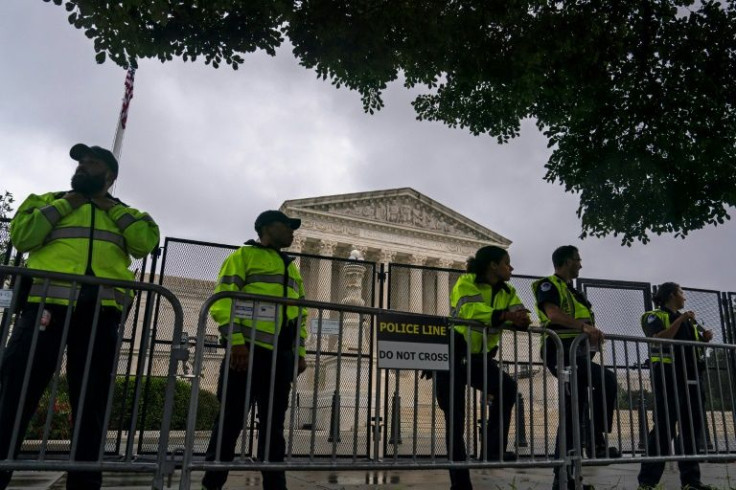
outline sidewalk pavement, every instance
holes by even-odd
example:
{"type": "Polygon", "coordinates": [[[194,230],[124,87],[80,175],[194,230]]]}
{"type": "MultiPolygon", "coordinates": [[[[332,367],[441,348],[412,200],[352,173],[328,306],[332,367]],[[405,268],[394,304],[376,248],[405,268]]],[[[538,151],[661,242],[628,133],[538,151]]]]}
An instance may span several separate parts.
{"type": "MultiPolygon", "coordinates": [[[[318,472],[296,471],[287,472],[287,482],[289,490],[366,490],[370,489],[385,490],[447,490],[450,486],[447,470],[387,471],[360,471],[318,472]]],[[[475,490],[551,490],[553,469],[547,468],[472,470],[471,476],[475,490]]],[[[636,490],[636,478],[639,468],[639,464],[620,464],[616,465],[583,468],[585,481],[595,485],[596,490],[636,490]]],[[[57,472],[34,472],[24,471],[15,473],[9,489],[39,489],[60,490],[65,488],[65,474],[57,472]]],[[[717,464],[701,464],[703,481],[724,490],[736,490],[736,465],[727,463],[717,464]]],[[[103,480],[103,489],[150,489],[151,477],[147,474],[135,474],[105,473],[103,480]]],[[[258,472],[231,472],[225,488],[229,490],[260,490],[262,478],[258,472]]],[[[680,488],[676,462],[667,464],[661,488],[665,490],[676,490],[680,488]]],[[[191,489],[200,490],[201,472],[194,472],[191,489]]],[[[179,487],[178,470],[172,479],[171,488],[175,490],[179,487]]]]}

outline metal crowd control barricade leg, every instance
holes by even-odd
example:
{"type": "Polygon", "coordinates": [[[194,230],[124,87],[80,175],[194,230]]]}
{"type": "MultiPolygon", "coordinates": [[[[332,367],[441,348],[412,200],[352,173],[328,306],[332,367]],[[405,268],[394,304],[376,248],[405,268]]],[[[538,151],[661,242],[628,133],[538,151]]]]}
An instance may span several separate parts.
{"type": "Polygon", "coordinates": [[[68,485],[99,484],[102,471],[151,473],[153,488],[163,488],[164,474],[173,472],[173,464],[167,455],[177,370],[182,354],[174,341],[161,357],[167,366],[155,430],[148,430],[145,437],[156,441],[154,455],[147,459],[134,454],[134,441],[138,427],[137,409],[141,401],[141,384],[127,397],[117,389],[122,357],[133,355],[138,360],[136,371],[122,375],[141,377],[145,372],[144,367],[154,362],[148,355],[151,325],[144,325],[137,339],[125,338],[130,308],[135,294],[147,294],[146,305],[149,315],[156,297],[166,299],[173,313],[172,340],[180,338],[182,331],[182,310],[178,300],[167,290],[158,285],[55,273],[12,267],[0,267],[0,276],[12,278],[13,288],[0,290],[0,307],[3,311],[2,334],[0,340],[0,483],[6,484],[13,470],[37,470],[68,471],[68,485]],[[124,451],[120,450],[120,434],[126,436],[128,443],[124,451]],[[132,345],[127,353],[122,347],[125,341],[132,345]]]}
{"type": "Polygon", "coordinates": [[[192,390],[180,488],[189,488],[192,470],[205,470],[203,484],[209,488],[223,485],[229,470],[261,471],[264,479],[282,479],[286,469],[331,469],[341,466],[369,467],[371,414],[378,415],[378,409],[372,411],[372,328],[374,309],[235,293],[217,293],[207,300],[200,311],[194,360],[192,390]],[[225,339],[219,380],[200,379],[205,362],[217,362],[204,356],[204,340],[208,329],[219,328],[209,318],[210,307],[220,300],[229,301],[230,321],[220,332],[227,340],[236,331],[242,334],[248,349],[248,366],[242,370],[231,365],[235,347],[225,339]],[[205,459],[201,459],[204,442],[197,432],[197,411],[203,384],[212,386],[217,381],[220,404],[219,414],[209,434],[205,459]],[[308,307],[307,318],[301,308],[290,336],[257,330],[253,325],[270,313],[275,324],[281,325],[286,306],[308,307]],[[298,376],[300,328],[302,324],[312,332],[313,342],[307,346],[308,371],[298,376]],[[257,414],[258,427],[252,426],[253,414],[257,414]]]}
{"type": "MultiPolygon", "coordinates": [[[[440,409],[444,413],[448,466],[453,484],[460,488],[470,483],[468,470],[482,468],[558,467],[565,473],[569,464],[565,439],[561,441],[559,457],[554,455],[555,438],[548,435],[556,433],[558,425],[565,430],[567,408],[563,394],[568,389],[566,375],[561,375],[552,382],[546,370],[546,358],[539,360],[536,354],[540,334],[545,333],[557,347],[555,363],[561,373],[564,360],[561,340],[555,333],[531,327],[527,332],[508,330],[501,332],[497,353],[472,354],[466,342],[457,334],[451,335],[450,345],[459,344],[460,348],[450,347],[450,355],[461,359],[450,362],[450,370],[448,374],[436,373],[437,385],[434,389],[440,409]],[[530,415],[528,425],[525,414],[518,412],[524,408],[515,401],[526,396],[526,408],[530,415]],[[515,419],[512,410],[518,411],[515,419]],[[528,432],[531,440],[525,440],[528,432]]],[[[480,345],[487,345],[488,335],[496,335],[499,331],[471,324],[484,335],[480,345]]],[[[438,460],[434,466],[443,468],[445,463],[438,460]]],[[[461,320],[451,319],[455,325],[466,323],[461,320]]]]}
{"type": "MultiPolygon", "coordinates": [[[[528,434],[531,442],[518,460],[490,460],[490,450],[504,442],[488,436],[490,424],[497,424],[495,417],[480,414],[477,404],[465,403],[463,424],[455,428],[452,415],[447,428],[436,401],[441,382],[436,374],[426,381],[410,364],[405,368],[383,368],[377,363],[383,352],[380,342],[374,343],[381,317],[398,312],[341,304],[291,300],[223,291],[208,298],[200,311],[194,358],[192,386],[180,485],[182,490],[192,486],[192,472],[205,470],[204,484],[207,488],[221,486],[228,470],[258,471],[277,479],[287,470],[419,470],[424,468],[463,470],[498,467],[562,467],[564,471],[569,464],[563,440],[561,457],[551,457],[554,439],[546,440],[543,435],[555,432],[558,423],[565,424],[565,398],[556,396],[568,388],[563,376],[548,388],[545,370],[532,349],[542,330],[533,328],[528,332],[505,332],[500,358],[480,361],[479,366],[499,365],[494,376],[524,379],[523,392],[530,415],[515,418],[530,427],[518,428],[510,415],[509,446],[521,454],[520,433],[528,434]],[[255,341],[267,339],[253,325],[259,311],[281,311],[287,305],[307,307],[306,322],[312,338],[307,342],[307,371],[297,377],[298,352],[286,347],[290,360],[284,363],[292,370],[287,391],[279,393],[281,347],[291,339],[273,335],[274,350],[259,348],[255,341]],[[235,331],[242,332],[249,349],[248,369],[239,372],[229,368],[234,349],[226,343],[222,356],[205,353],[205,337],[219,327],[227,339],[235,331]],[[218,420],[208,432],[198,427],[198,407],[204,386],[213,386],[217,380],[200,377],[207,363],[221,363],[218,392],[220,401],[218,420]],[[213,304],[220,300],[230,300],[230,324],[217,326],[208,315],[213,304]],[[460,461],[451,458],[455,429],[461,432],[470,449],[460,461]],[[226,387],[234,381],[240,389],[239,395],[226,387]],[[278,400],[289,399],[284,413],[278,400]],[[475,437],[479,432],[486,448],[475,437]]],[[[471,384],[479,386],[474,391],[495,397],[494,403],[513,403],[517,398],[491,388],[498,381],[462,367],[471,384]]],[[[439,318],[449,327],[448,318],[406,315],[405,324],[415,326],[439,318]]],[[[557,364],[563,365],[562,343],[554,333],[548,333],[557,344],[557,364]]],[[[449,353],[455,348],[452,335],[448,342],[449,353]]],[[[466,382],[457,382],[465,397],[466,382]]],[[[454,380],[456,373],[450,370],[447,379],[454,380]]]]}
{"type": "MultiPolygon", "coordinates": [[[[729,462],[736,459],[736,376],[731,360],[736,354],[736,345],[681,341],[607,334],[600,356],[594,363],[589,355],[571,363],[572,403],[571,409],[573,420],[580,420],[579,401],[586,399],[591,423],[587,433],[582,433],[580,424],[573,425],[574,473],[580,476],[583,466],[607,464],[643,463],[640,479],[653,475],[651,484],[659,480],[666,461],[678,461],[683,479],[693,470],[698,475],[697,462],[729,462]],[[581,450],[584,442],[595,438],[594,430],[602,433],[607,445],[616,448],[623,456],[619,458],[602,457],[591,454],[584,458],[581,450]],[[596,403],[596,397],[603,399],[610,395],[611,382],[606,382],[607,373],[615,373],[616,402],[612,414],[607,403],[596,403]],[[601,421],[611,421],[610,426],[600,427],[601,421]]],[[[588,336],[582,335],[575,339],[570,348],[571,360],[582,348],[585,352],[590,348],[588,336]]]]}

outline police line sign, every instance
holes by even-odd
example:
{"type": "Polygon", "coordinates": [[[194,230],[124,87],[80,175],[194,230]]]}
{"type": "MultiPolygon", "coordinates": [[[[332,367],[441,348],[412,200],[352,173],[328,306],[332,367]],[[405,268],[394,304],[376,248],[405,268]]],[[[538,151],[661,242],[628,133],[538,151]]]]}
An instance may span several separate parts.
{"type": "Polygon", "coordinates": [[[402,314],[386,313],[377,315],[378,369],[440,370],[445,371],[449,370],[448,326],[445,318],[440,317],[417,316],[402,314]]]}

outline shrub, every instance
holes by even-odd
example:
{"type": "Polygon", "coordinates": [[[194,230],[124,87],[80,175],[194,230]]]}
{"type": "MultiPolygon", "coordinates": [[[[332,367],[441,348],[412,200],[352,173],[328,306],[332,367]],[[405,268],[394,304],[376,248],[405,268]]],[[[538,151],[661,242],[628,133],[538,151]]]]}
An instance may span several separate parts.
{"type": "MultiPolygon", "coordinates": [[[[141,378],[141,395],[138,409],[136,429],[153,430],[160,429],[163,416],[166,386],[167,382],[166,378],[151,378],[141,378]]],[[[136,377],[129,377],[127,383],[127,391],[125,378],[117,378],[114,398],[109,429],[129,428],[131,420],[136,377]],[[123,403],[125,407],[123,412],[123,403]]],[[[191,386],[187,381],[176,380],[174,395],[174,403],[171,422],[171,430],[185,430],[189,409],[191,386]]],[[[196,430],[210,429],[219,410],[219,403],[214,393],[200,389],[197,416],[196,430]]]]}
{"type": "MultiPolygon", "coordinates": [[[[51,417],[51,425],[48,439],[70,439],[72,435],[72,414],[67,380],[65,376],[60,376],[57,391],[57,395],[53,407],[51,417]]],[[[43,393],[38,406],[33,414],[26,433],[26,439],[42,439],[47,417],[50,398],[50,385],[43,393]]]]}
{"type": "MultiPolygon", "coordinates": [[[[160,430],[163,418],[166,384],[166,378],[151,378],[141,378],[141,393],[138,409],[136,430],[160,430]]],[[[117,377],[115,384],[108,430],[129,429],[134,400],[136,377],[127,378],[117,377]]],[[[56,399],[53,408],[49,439],[70,439],[72,434],[72,416],[68,385],[66,376],[60,376],[56,399]]],[[[171,425],[171,430],[185,430],[189,409],[191,385],[187,381],[176,380],[171,425]]],[[[205,390],[200,390],[195,430],[211,429],[219,410],[219,403],[215,394],[205,390]]],[[[25,438],[39,439],[43,437],[50,397],[50,387],[47,387],[31,420],[25,438]]]]}

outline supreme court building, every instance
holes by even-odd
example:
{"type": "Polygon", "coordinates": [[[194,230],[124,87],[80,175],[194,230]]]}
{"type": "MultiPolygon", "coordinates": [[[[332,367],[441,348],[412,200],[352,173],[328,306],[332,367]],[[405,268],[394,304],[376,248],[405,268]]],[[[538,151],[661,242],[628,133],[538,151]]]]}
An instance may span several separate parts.
{"type": "MultiPolygon", "coordinates": [[[[302,219],[302,227],[295,232],[295,239],[290,251],[327,257],[346,258],[351,257],[379,264],[396,263],[450,269],[464,270],[466,260],[479,248],[486,245],[497,245],[507,249],[511,241],[411,188],[393,189],[291,200],[284,202],[280,209],[288,215],[302,219]]],[[[449,277],[447,272],[438,272],[430,284],[420,270],[399,271],[396,281],[405,283],[404,291],[412,291],[412,295],[397,295],[390,307],[406,311],[443,315],[449,315],[449,277]]],[[[301,261],[300,267],[307,291],[306,298],[341,302],[340,269],[332,264],[322,263],[315,269],[301,261]]]]}
{"type": "MultiPolygon", "coordinates": [[[[314,429],[320,431],[323,444],[342,433],[354,433],[364,439],[378,406],[386,428],[400,426],[398,435],[407,428],[389,421],[416,418],[421,434],[429,434],[445,422],[436,419],[435,402],[430,382],[417,383],[418,370],[387,370],[378,368],[373,317],[349,311],[351,306],[371,306],[393,311],[448,316],[450,291],[469,258],[482,246],[493,245],[508,248],[510,240],[411,188],[392,189],[289,200],[281,205],[280,210],[303,221],[288,252],[293,253],[304,281],[306,300],[325,302],[324,308],[308,307],[307,371],[299,377],[295,388],[296,404],[289,409],[289,418],[294,414],[294,429],[301,430],[314,429]]],[[[193,341],[197,335],[200,308],[214,291],[219,266],[235,245],[169,239],[166,248],[166,270],[161,272],[161,284],[175,294],[182,304],[190,355],[180,368],[180,375],[191,377],[195,352],[193,341]]],[[[543,370],[528,363],[538,355],[538,340],[527,335],[504,331],[502,343],[506,347],[498,354],[519,383],[519,389],[534,405],[527,404],[529,420],[542,417],[543,396],[548,380],[540,378],[543,370]]],[[[200,388],[214,393],[224,352],[219,343],[219,332],[214,320],[207,318],[200,376],[200,388]]],[[[153,372],[164,373],[171,354],[168,344],[157,344],[153,372]]],[[[517,283],[517,289],[523,301],[529,305],[531,291],[527,283],[517,283]]],[[[168,318],[162,310],[159,321],[168,318]]]]}

